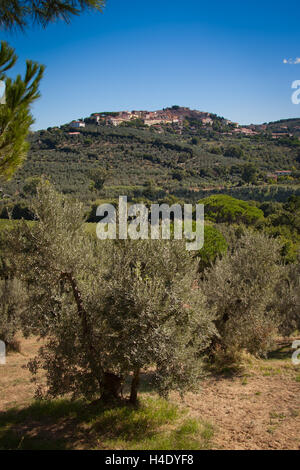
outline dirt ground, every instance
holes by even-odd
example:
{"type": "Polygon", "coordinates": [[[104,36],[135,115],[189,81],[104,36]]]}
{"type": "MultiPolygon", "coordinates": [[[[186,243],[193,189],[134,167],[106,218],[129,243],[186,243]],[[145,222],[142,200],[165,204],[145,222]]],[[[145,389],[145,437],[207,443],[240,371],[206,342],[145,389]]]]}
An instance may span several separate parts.
{"type": "Polygon", "coordinates": [[[12,407],[27,405],[32,401],[34,394],[35,387],[33,383],[31,383],[31,377],[29,371],[24,367],[30,359],[35,356],[41,344],[34,338],[24,340],[24,338],[20,339],[21,345],[21,353],[10,352],[7,356],[5,365],[0,365],[0,411],[4,411],[12,407]]]}
{"type": "MultiPolygon", "coordinates": [[[[300,449],[300,366],[292,365],[290,350],[283,355],[267,360],[250,360],[243,372],[234,376],[210,376],[201,383],[201,388],[197,394],[188,393],[185,397],[183,403],[174,394],[170,398],[187,408],[191,417],[207,421],[212,424],[214,429],[213,448],[218,449],[300,449]]],[[[22,352],[9,354],[6,366],[0,366],[0,412],[16,407],[21,408],[33,402],[34,385],[30,382],[30,374],[24,367],[27,362],[37,351],[39,345],[34,339],[22,340],[22,352]]]]}
{"type": "Polygon", "coordinates": [[[200,416],[211,423],[215,427],[214,447],[218,449],[246,450],[279,449],[289,449],[300,450],[300,384],[296,382],[295,377],[286,374],[270,375],[254,374],[245,380],[240,378],[224,379],[210,378],[203,383],[202,392],[198,395],[188,394],[184,401],[194,416],[200,416]]]}

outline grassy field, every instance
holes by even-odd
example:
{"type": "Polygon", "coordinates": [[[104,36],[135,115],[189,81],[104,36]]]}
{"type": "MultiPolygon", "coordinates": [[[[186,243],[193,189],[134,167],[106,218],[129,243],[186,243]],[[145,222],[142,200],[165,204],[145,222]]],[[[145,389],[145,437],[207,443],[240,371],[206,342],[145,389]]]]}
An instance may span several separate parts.
{"type": "Polygon", "coordinates": [[[198,393],[188,393],[182,401],[176,393],[171,395],[169,401],[160,399],[151,388],[147,374],[143,375],[140,406],[136,408],[126,405],[110,407],[65,399],[49,401],[37,401],[33,399],[34,385],[30,380],[30,374],[24,366],[37,351],[40,344],[34,339],[21,340],[21,353],[9,353],[6,365],[0,366],[0,410],[0,449],[150,449],[163,450],[188,449],[300,449],[300,397],[299,393],[300,367],[292,365],[290,348],[276,351],[269,360],[258,360],[247,356],[243,369],[234,375],[229,372],[221,376],[211,374],[200,384],[198,393]]]}
{"type": "Polygon", "coordinates": [[[12,353],[8,355],[7,364],[0,369],[1,384],[0,413],[0,449],[145,449],[208,449],[212,446],[213,429],[211,425],[203,420],[190,416],[188,409],[175,401],[168,401],[158,398],[147,385],[147,380],[142,384],[144,389],[139,407],[134,407],[127,405],[119,405],[111,408],[98,404],[90,404],[84,401],[73,401],[66,399],[47,401],[33,401],[34,386],[30,379],[30,375],[25,366],[29,358],[33,356],[37,351],[39,344],[35,339],[21,340],[21,353],[12,353]]]}

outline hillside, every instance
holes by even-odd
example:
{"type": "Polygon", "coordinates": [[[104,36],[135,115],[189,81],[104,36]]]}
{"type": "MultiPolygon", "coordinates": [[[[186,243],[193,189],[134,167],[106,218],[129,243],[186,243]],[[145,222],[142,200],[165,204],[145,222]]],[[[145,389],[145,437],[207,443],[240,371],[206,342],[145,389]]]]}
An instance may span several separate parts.
{"type": "Polygon", "coordinates": [[[267,126],[268,131],[278,133],[286,132],[291,133],[295,136],[300,136],[300,118],[298,119],[291,119],[281,120],[273,122],[266,124],[267,126]]]}
{"type": "Polygon", "coordinates": [[[29,138],[31,147],[27,160],[10,182],[1,184],[5,201],[22,201],[26,195],[23,190],[30,177],[45,175],[64,193],[72,194],[86,202],[101,198],[112,199],[126,193],[130,199],[146,198],[150,200],[164,200],[172,196],[186,201],[199,199],[201,194],[208,191],[221,192],[234,192],[243,199],[264,199],[266,184],[268,188],[269,199],[276,193],[280,194],[279,199],[286,199],[285,195],[298,190],[300,170],[300,142],[298,138],[300,118],[257,126],[240,126],[225,119],[209,113],[174,106],[157,112],[140,111],[113,113],[95,113],[82,121],[74,121],[59,128],[50,128],[32,133],[29,138]],[[105,185],[97,191],[91,187],[91,171],[101,168],[105,173],[105,185]]]}

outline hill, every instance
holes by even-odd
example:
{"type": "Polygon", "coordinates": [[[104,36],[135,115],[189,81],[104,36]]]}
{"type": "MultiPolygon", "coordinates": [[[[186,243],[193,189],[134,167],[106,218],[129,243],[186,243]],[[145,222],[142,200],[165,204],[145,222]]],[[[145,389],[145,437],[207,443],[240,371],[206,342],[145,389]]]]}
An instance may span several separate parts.
{"type": "Polygon", "coordinates": [[[291,133],[295,136],[300,136],[300,118],[296,119],[286,119],[268,123],[267,126],[268,131],[275,132],[283,133],[288,132],[286,133],[291,133]]]}
{"type": "Polygon", "coordinates": [[[227,192],[243,199],[274,199],[284,200],[293,192],[299,192],[300,149],[299,130],[300,119],[286,120],[258,126],[253,125],[244,127],[216,115],[177,106],[153,112],[145,111],[95,113],[81,121],[76,121],[57,127],[31,133],[29,139],[31,147],[27,160],[10,182],[1,184],[5,201],[23,202],[27,195],[24,187],[32,176],[45,175],[52,180],[60,191],[76,196],[85,202],[101,199],[112,199],[126,193],[130,199],[146,198],[150,200],[165,200],[171,197],[189,201],[197,200],[208,192],[227,192]],[[92,172],[101,169],[105,174],[105,185],[94,190],[92,172]]]}

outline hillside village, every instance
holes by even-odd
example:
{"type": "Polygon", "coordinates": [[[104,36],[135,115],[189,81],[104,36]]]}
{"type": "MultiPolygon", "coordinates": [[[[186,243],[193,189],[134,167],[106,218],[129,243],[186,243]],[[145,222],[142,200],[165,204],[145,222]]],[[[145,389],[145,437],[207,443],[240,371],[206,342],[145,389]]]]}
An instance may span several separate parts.
{"type": "Polygon", "coordinates": [[[113,116],[107,114],[95,113],[91,115],[91,119],[98,123],[102,122],[116,126],[120,125],[122,123],[137,119],[142,121],[146,126],[156,126],[162,124],[177,124],[180,126],[188,115],[196,114],[197,118],[205,125],[213,125],[213,120],[210,113],[195,111],[191,112],[190,108],[186,108],[174,106],[175,107],[154,111],[122,111],[113,116]]]}
{"type": "Polygon", "coordinates": [[[60,191],[77,197],[84,201],[88,211],[92,200],[100,199],[110,201],[122,194],[127,194],[130,200],[166,201],[173,200],[194,202],[209,192],[219,192],[233,194],[242,199],[286,201],[292,194],[299,194],[300,170],[300,119],[290,119],[267,123],[244,126],[214,114],[178,106],[174,106],[155,111],[144,111],[96,112],[85,118],[31,133],[29,137],[30,150],[26,161],[10,181],[3,182],[0,192],[0,210],[7,218],[7,203],[17,218],[27,214],[27,188],[36,177],[45,176],[55,183],[60,191]],[[92,175],[93,171],[105,172],[104,184],[96,185],[101,189],[95,190],[92,175]]]}
{"type": "Polygon", "coordinates": [[[243,134],[247,136],[254,136],[263,133],[269,132],[272,138],[275,139],[286,137],[300,136],[300,126],[295,126],[292,130],[286,125],[278,123],[273,130],[268,123],[260,124],[240,125],[240,124],[208,112],[193,110],[187,107],[174,106],[155,111],[141,110],[124,111],[114,112],[103,112],[93,113],[87,118],[79,120],[75,120],[70,123],[70,127],[77,129],[84,128],[88,124],[119,126],[129,124],[133,125],[137,124],[152,127],[159,131],[162,130],[161,126],[166,125],[172,125],[180,135],[183,125],[187,119],[195,121],[200,124],[205,128],[213,127],[217,121],[221,125],[220,132],[225,135],[243,134]]]}
{"type": "Polygon", "coordinates": [[[175,107],[154,111],[141,110],[141,111],[132,110],[134,111],[107,112],[97,113],[92,113],[90,117],[84,120],[75,120],[70,123],[71,127],[78,128],[85,127],[86,123],[90,123],[117,126],[122,124],[136,121],[146,126],[154,126],[158,128],[160,125],[173,124],[177,125],[179,129],[182,126],[184,121],[187,117],[191,117],[195,118],[205,126],[211,126],[213,123],[212,113],[197,111],[192,111],[188,108],[179,107],[173,106],[175,107]]]}

